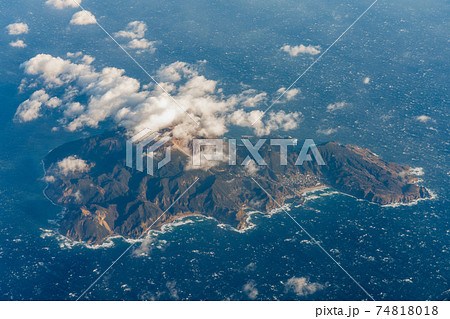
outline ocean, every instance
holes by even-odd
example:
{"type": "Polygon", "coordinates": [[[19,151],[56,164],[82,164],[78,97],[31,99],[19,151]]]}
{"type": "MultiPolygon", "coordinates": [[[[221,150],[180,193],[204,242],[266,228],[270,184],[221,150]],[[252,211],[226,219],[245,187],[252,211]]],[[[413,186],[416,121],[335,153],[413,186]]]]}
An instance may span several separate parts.
{"type": "MultiPolygon", "coordinates": [[[[448,4],[426,1],[382,2],[364,19],[299,82],[300,99],[278,106],[287,111],[301,111],[304,115],[299,127],[288,134],[301,139],[312,138],[318,143],[334,140],[371,149],[385,160],[409,165],[423,173],[421,183],[435,194],[435,199],[393,207],[382,207],[327,189],[309,193],[307,202],[301,206],[288,206],[289,212],[376,300],[448,300],[450,296],[450,191],[448,76],[450,69],[448,39],[448,4]],[[327,105],[344,101],[346,106],[342,112],[328,112],[327,105]],[[421,115],[430,116],[428,121],[416,120],[421,115]]],[[[62,209],[48,201],[43,194],[45,186],[41,161],[50,150],[66,142],[107,130],[111,124],[80,132],[51,131],[58,124],[56,115],[50,113],[34,122],[22,124],[13,121],[17,106],[29,96],[17,91],[24,73],[20,64],[39,53],[63,55],[68,51],[82,51],[96,57],[95,67],[117,66],[144,83],[149,79],[95,27],[79,31],[66,26],[70,13],[48,13],[43,4],[26,1],[29,13],[23,14],[18,4],[2,5],[2,20],[7,24],[26,19],[37,34],[27,38],[28,47],[22,51],[6,46],[10,39],[6,33],[0,34],[2,49],[0,92],[1,101],[0,134],[0,300],[75,300],[131,243],[121,238],[114,238],[98,248],[72,242],[57,232],[57,220],[62,209]]],[[[255,213],[250,216],[253,227],[241,232],[202,216],[185,218],[152,233],[144,243],[138,243],[82,298],[88,300],[365,300],[369,297],[281,210],[267,215],[255,213]]],[[[312,61],[308,58],[295,60],[278,50],[284,44],[302,42],[327,47],[366,6],[355,0],[331,7],[327,1],[283,2],[282,7],[266,0],[244,5],[239,2],[198,2],[189,9],[183,1],[149,2],[143,10],[138,3],[118,13],[115,7],[86,1],[86,5],[99,16],[107,29],[116,31],[132,20],[145,20],[150,27],[152,39],[162,41],[155,54],[137,57],[152,73],[161,65],[179,60],[193,63],[204,59],[208,61],[202,70],[206,77],[219,80],[225,91],[236,92],[241,83],[270,92],[289,85],[312,61]]],[[[229,133],[237,135],[243,133],[237,129],[229,133]]]]}

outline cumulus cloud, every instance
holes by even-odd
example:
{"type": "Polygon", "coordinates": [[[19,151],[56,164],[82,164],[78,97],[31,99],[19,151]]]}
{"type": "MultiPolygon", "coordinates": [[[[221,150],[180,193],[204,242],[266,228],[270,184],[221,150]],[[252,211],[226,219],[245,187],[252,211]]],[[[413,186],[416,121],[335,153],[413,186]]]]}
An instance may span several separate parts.
{"type": "Polygon", "coordinates": [[[252,279],[243,286],[243,291],[245,292],[248,297],[248,298],[253,300],[257,298],[258,294],[258,290],[257,290],[255,282],[252,279]]]}
{"type": "Polygon", "coordinates": [[[369,78],[371,77],[366,77],[365,79],[364,77],[363,83],[365,84],[369,84],[371,79],[369,78]]]}
{"type": "Polygon", "coordinates": [[[155,46],[154,48],[155,41],[149,41],[146,39],[133,39],[128,43],[127,47],[131,49],[136,49],[138,54],[139,53],[147,52],[154,53],[156,50],[155,46]]]}
{"type": "MultiPolygon", "coordinates": [[[[51,6],[55,8],[60,10],[65,8],[68,7],[76,8],[79,6],[72,0],[47,0],[46,3],[46,5],[51,6]]],[[[81,4],[82,0],[77,0],[78,4],[81,4]]]]}
{"type": "Polygon", "coordinates": [[[336,102],[338,103],[330,104],[327,106],[327,111],[330,112],[334,112],[334,111],[343,109],[346,105],[346,103],[344,102],[336,102]]]}
{"type": "Polygon", "coordinates": [[[180,81],[184,77],[191,77],[195,75],[196,71],[192,68],[186,62],[177,61],[167,66],[163,66],[157,71],[157,75],[160,81],[167,82],[176,82],[180,81]]]}
{"type": "Polygon", "coordinates": [[[147,31],[147,26],[145,22],[141,21],[134,21],[129,23],[128,24],[127,26],[124,30],[114,33],[115,37],[120,37],[133,39],[142,38],[145,36],[145,32],[147,31]]]}
{"type": "Polygon", "coordinates": [[[308,45],[309,46],[302,45],[294,46],[286,45],[280,48],[285,52],[289,53],[290,56],[296,56],[299,54],[304,54],[315,55],[320,54],[321,50],[320,46],[316,46],[308,45]]]}
{"type": "Polygon", "coordinates": [[[255,89],[249,89],[242,92],[239,97],[242,101],[242,105],[245,107],[253,108],[263,103],[267,100],[267,93],[265,92],[258,93],[255,89]]]}
{"type": "Polygon", "coordinates": [[[264,116],[265,121],[258,120],[264,115],[263,111],[252,111],[248,113],[241,109],[238,109],[232,113],[229,117],[232,124],[238,126],[253,128],[257,135],[268,135],[273,131],[282,130],[287,131],[296,128],[301,121],[301,112],[285,113],[284,111],[274,112],[269,113],[264,116]]]}
{"type": "Polygon", "coordinates": [[[323,285],[322,285],[318,283],[311,283],[306,279],[308,278],[300,277],[293,277],[289,279],[285,285],[285,289],[288,293],[288,291],[292,291],[299,296],[306,296],[314,293],[319,290],[323,289],[323,285]]]}
{"type": "Polygon", "coordinates": [[[70,52],[66,53],[66,55],[67,57],[72,59],[72,60],[80,62],[88,65],[95,61],[95,58],[89,55],[83,54],[83,53],[79,51],[74,53],[70,52]]]}
{"type": "MultiPolygon", "coordinates": [[[[182,62],[176,62],[160,68],[156,76],[160,83],[172,96],[168,96],[160,87],[155,85],[143,88],[138,80],[125,75],[123,70],[108,66],[98,72],[82,54],[73,54],[67,59],[44,54],[39,54],[22,64],[26,74],[35,80],[30,86],[41,85],[48,91],[52,90],[65,91],[61,96],[62,106],[55,109],[61,114],[63,126],[70,131],[79,130],[86,127],[96,127],[105,120],[112,120],[119,126],[126,128],[132,134],[146,128],[157,130],[170,127],[174,136],[182,139],[195,136],[204,137],[214,137],[224,135],[228,130],[228,126],[233,125],[253,128],[258,135],[265,135],[275,130],[290,130],[296,128],[300,121],[301,113],[270,112],[253,126],[251,124],[264,113],[258,110],[249,111],[245,110],[266,95],[256,91],[237,94],[225,95],[214,80],[210,80],[199,74],[197,66],[182,62]],[[199,123],[198,127],[186,112],[199,123]],[[81,98],[84,104],[80,104],[81,98]]],[[[43,104],[49,106],[49,98],[39,98],[34,95],[20,105],[15,117],[22,122],[38,118],[43,104]]]]}
{"type": "Polygon", "coordinates": [[[73,117],[82,114],[85,109],[85,108],[81,103],[77,102],[71,102],[73,103],[68,103],[65,110],[64,111],[64,115],[67,117],[73,117]]]}
{"type": "Polygon", "coordinates": [[[15,116],[15,120],[22,122],[27,122],[35,119],[41,116],[41,110],[44,105],[50,108],[54,108],[60,105],[62,101],[56,97],[49,98],[51,97],[42,89],[34,92],[30,97],[30,98],[20,104],[16,112],[15,116]]]}
{"type": "Polygon", "coordinates": [[[8,44],[12,47],[21,48],[25,48],[27,46],[24,42],[23,40],[17,40],[12,42],[11,42],[8,44]]]}
{"type": "Polygon", "coordinates": [[[295,98],[300,92],[300,90],[296,88],[293,88],[286,91],[286,88],[283,87],[277,90],[278,96],[282,94],[284,94],[283,95],[278,102],[289,101],[295,98]]]}
{"type": "Polygon", "coordinates": [[[60,173],[66,176],[75,173],[81,172],[85,172],[89,171],[90,167],[90,165],[85,161],[76,157],[77,156],[70,156],[65,158],[57,163],[57,167],[60,173]]]}
{"type": "Polygon", "coordinates": [[[51,175],[47,175],[44,177],[44,181],[48,183],[52,183],[56,181],[55,177],[51,175]]]}
{"type": "Polygon", "coordinates": [[[424,115],[419,115],[421,116],[417,116],[416,119],[416,120],[421,122],[424,123],[428,122],[432,120],[431,117],[424,115]]]}
{"type": "Polygon", "coordinates": [[[114,33],[114,37],[121,38],[132,39],[128,42],[127,47],[131,49],[135,49],[138,54],[145,52],[154,53],[156,49],[155,46],[156,41],[150,41],[144,38],[145,34],[147,30],[147,26],[145,22],[141,21],[135,21],[128,23],[125,29],[114,33]]]}
{"type": "Polygon", "coordinates": [[[12,23],[14,24],[10,24],[6,27],[9,35],[15,35],[26,34],[29,32],[29,28],[27,24],[23,23],[12,23]]]}
{"type": "Polygon", "coordinates": [[[94,24],[97,22],[95,17],[91,12],[84,10],[82,11],[76,12],[72,17],[71,21],[70,19],[70,24],[77,25],[85,25],[94,24]]]}
{"type": "Polygon", "coordinates": [[[260,168],[260,167],[256,165],[256,162],[252,159],[247,163],[245,167],[249,175],[254,176],[256,175],[260,168]]]}
{"type": "Polygon", "coordinates": [[[321,129],[317,130],[318,135],[319,134],[326,135],[328,136],[329,135],[335,134],[338,130],[335,128],[330,128],[328,129],[321,129]]]}

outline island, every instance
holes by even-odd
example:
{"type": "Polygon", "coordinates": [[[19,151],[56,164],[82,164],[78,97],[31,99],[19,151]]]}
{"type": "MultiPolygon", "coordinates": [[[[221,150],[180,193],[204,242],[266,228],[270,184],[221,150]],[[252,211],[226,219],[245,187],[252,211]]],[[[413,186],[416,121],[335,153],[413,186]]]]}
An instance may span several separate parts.
{"type": "Polygon", "coordinates": [[[73,240],[99,245],[112,236],[121,236],[131,239],[139,238],[150,227],[156,229],[179,218],[196,214],[212,217],[223,223],[240,230],[248,227],[248,211],[267,213],[290,200],[301,204],[304,200],[303,192],[319,187],[329,187],[346,194],[378,204],[408,203],[431,196],[425,187],[417,185],[417,178],[411,174],[409,166],[386,162],[368,149],[331,142],[317,146],[325,164],[321,166],[314,161],[306,161],[301,165],[295,165],[296,155],[292,152],[288,154],[287,165],[280,165],[280,148],[266,143],[259,151],[267,166],[239,165],[248,154],[243,146],[237,145],[237,165],[231,166],[224,162],[218,162],[210,167],[195,168],[191,166],[189,149],[180,140],[172,139],[155,153],[155,157],[164,155],[165,148],[171,147],[171,161],[151,175],[126,166],[125,152],[127,136],[124,131],[113,131],[67,143],[51,151],[43,160],[47,185],[44,193],[54,203],[63,207],[64,211],[59,221],[59,233],[73,240]]]}

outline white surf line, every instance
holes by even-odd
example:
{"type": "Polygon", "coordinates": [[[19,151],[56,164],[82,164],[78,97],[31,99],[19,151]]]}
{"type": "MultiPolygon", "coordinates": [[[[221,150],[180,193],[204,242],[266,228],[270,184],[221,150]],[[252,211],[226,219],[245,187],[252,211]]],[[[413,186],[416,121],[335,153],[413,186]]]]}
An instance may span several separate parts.
{"type": "MultiPolygon", "coordinates": [[[[46,191],[47,190],[49,186],[49,182],[45,180],[46,175],[47,177],[47,172],[45,168],[45,164],[43,160],[41,160],[41,164],[44,172],[44,177],[43,175],[42,179],[46,184],[46,186],[43,191],[42,191],[45,198],[53,205],[59,207],[64,208],[64,207],[57,204],[51,199],[47,196],[46,191]]],[[[49,154],[51,152],[50,150],[49,154]]]]}
{"type": "MultiPolygon", "coordinates": [[[[97,282],[116,264],[134,245],[139,241],[134,241],[118,258],[114,260],[110,266],[102,273],[98,276],[94,282],[86,289],[83,292],[75,301],[79,301],[97,282]]],[[[194,182],[172,203],[151,225],[138,237],[138,240],[142,238],[159,219],[181,198],[199,179],[200,178],[196,178],[194,182]]]]}
{"type": "Polygon", "coordinates": [[[252,123],[252,126],[257,122],[261,120],[261,119],[280,99],[282,97],[312,68],[337,42],[363,17],[378,1],[379,0],[375,0],[350,26],[324,51],[299,77],[286,89],[284,91],[276,100],[272,102],[270,106],[263,112],[263,114],[252,123]]]}
{"type": "Polygon", "coordinates": [[[365,293],[372,301],[376,301],[371,294],[369,294],[365,288],[348,273],[339,262],[336,261],[320,244],[310,233],[306,231],[304,227],[300,224],[289,214],[287,210],[276,201],[253,177],[251,177],[254,182],[265,192],[270,199],[274,202],[292,219],[309,238],[328,256],[333,262],[337,264],[346,275],[365,293]]]}
{"type": "Polygon", "coordinates": [[[169,96],[177,106],[191,118],[196,124],[196,125],[200,125],[200,123],[177,102],[167,91],[164,87],[160,85],[158,81],[145,70],[139,62],[135,60],[125,48],[117,42],[115,38],[111,36],[111,34],[105,30],[103,26],[92,16],[88,13],[90,11],[85,10],[85,9],[80,3],[75,0],[72,0],[81,10],[105,32],[108,36],[110,38],[119,46],[121,50],[125,52],[128,57],[150,78],[153,82],[169,96]]]}

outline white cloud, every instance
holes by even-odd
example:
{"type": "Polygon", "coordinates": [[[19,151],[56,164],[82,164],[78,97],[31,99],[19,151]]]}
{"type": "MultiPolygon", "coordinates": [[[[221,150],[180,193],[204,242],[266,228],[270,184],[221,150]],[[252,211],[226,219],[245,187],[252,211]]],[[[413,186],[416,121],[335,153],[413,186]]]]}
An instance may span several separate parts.
{"type": "Polygon", "coordinates": [[[164,65],[158,70],[157,75],[160,81],[169,82],[176,82],[180,81],[184,77],[190,77],[195,75],[195,70],[190,67],[188,63],[178,61],[166,66],[164,65]]]}
{"type": "Polygon", "coordinates": [[[44,84],[50,87],[58,87],[64,84],[68,84],[78,78],[86,85],[87,85],[89,81],[97,77],[95,73],[91,71],[91,65],[71,63],[69,60],[65,60],[59,57],[53,57],[50,55],[40,54],[22,64],[25,69],[25,72],[30,75],[36,75],[44,80],[44,84]]]}
{"type": "Polygon", "coordinates": [[[241,103],[244,107],[253,108],[259,105],[267,100],[267,93],[265,92],[257,93],[257,91],[253,89],[249,89],[244,91],[239,95],[241,102],[241,103]]]}
{"type": "MultiPolygon", "coordinates": [[[[57,9],[63,9],[67,7],[77,8],[79,6],[72,0],[47,0],[46,3],[48,6],[52,6],[57,9]]],[[[82,0],[77,0],[78,4],[81,4],[82,0]]]]}
{"type": "Polygon", "coordinates": [[[244,292],[247,294],[248,298],[253,300],[257,298],[258,294],[258,290],[257,290],[255,282],[252,280],[248,281],[243,287],[244,292]]]}
{"type": "Polygon", "coordinates": [[[16,112],[16,114],[15,118],[20,122],[27,122],[35,119],[41,116],[40,112],[42,104],[43,103],[39,101],[31,98],[21,103],[16,112]]]}
{"type": "Polygon", "coordinates": [[[79,115],[82,114],[85,109],[85,107],[81,104],[78,102],[74,102],[68,104],[64,112],[64,115],[67,117],[74,117],[79,115]]]}
{"type": "Polygon", "coordinates": [[[329,135],[335,134],[338,130],[335,128],[330,128],[328,129],[321,129],[317,130],[318,135],[319,134],[326,135],[328,136],[329,135]]]}
{"type": "Polygon", "coordinates": [[[365,84],[369,84],[371,79],[369,78],[371,77],[366,77],[365,79],[364,77],[363,83],[365,84]]]}
{"type": "Polygon", "coordinates": [[[146,236],[143,240],[141,244],[137,248],[133,250],[133,255],[137,257],[146,256],[153,250],[156,239],[154,237],[146,236]]]}
{"type": "Polygon", "coordinates": [[[85,161],[76,157],[77,156],[70,156],[65,158],[57,163],[57,168],[59,169],[59,173],[60,173],[66,176],[70,174],[81,172],[85,172],[89,171],[90,167],[90,165],[85,161]]]}
{"type": "MultiPolygon", "coordinates": [[[[124,70],[111,67],[106,67],[98,71],[79,54],[73,54],[69,60],[45,54],[39,54],[22,64],[26,74],[36,79],[34,83],[42,84],[47,91],[63,87],[65,92],[62,96],[62,107],[56,109],[62,116],[61,123],[70,131],[80,130],[85,127],[97,127],[103,121],[112,120],[132,133],[147,128],[158,130],[171,127],[174,137],[187,138],[194,136],[213,137],[220,136],[226,133],[229,125],[245,126],[254,129],[257,135],[266,135],[275,130],[290,130],[297,127],[301,119],[301,113],[271,112],[253,126],[251,124],[264,113],[258,110],[248,112],[244,109],[254,104],[266,96],[265,92],[249,91],[239,94],[225,95],[217,85],[217,81],[208,79],[198,73],[197,67],[183,62],[176,62],[160,68],[156,76],[162,86],[171,93],[172,98],[155,85],[142,88],[139,81],[124,74],[124,70]],[[86,105],[77,104],[78,97],[82,97],[86,105]],[[183,109],[199,122],[198,127],[183,109]],[[79,63],[72,62],[75,58],[79,63]]],[[[35,107],[33,116],[25,116],[24,109],[28,99],[19,106],[16,116],[21,121],[34,119],[40,116],[41,105],[35,107]]]]}
{"type": "Polygon", "coordinates": [[[41,116],[41,110],[43,105],[51,109],[55,108],[61,105],[62,102],[59,98],[55,97],[50,98],[50,97],[43,88],[39,90],[34,92],[30,97],[30,98],[20,104],[16,112],[15,116],[15,120],[22,122],[26,122],[31,121],[41,116]]]}
{"type": "Polygon", "coordinates": [[[138,54],[146,52],[154,53],[156,49],[154,45],[155,45],[156,41],[150,41],[144,38],[147,27],[146,23],[142,21],[134,21],[129,23],[128,23],[127,27],[123,30],[114,33],[114,36],[120,38],[125,38],[132,39],[128,42],[127,47],[131,49],[135,49],[138,54]]]}
{"type": "Polygon", "coordinates": [[[97,22],[95,17],[91,12],[84,10],[85,11],[80,11],[75,13],[70,21],[71,24],[76,25],[85,25],[94,24],[97,22]]]}
{"type": "Polygon", "coordinates": [[[424,123],[428,122],[432,120],[431,117],[424,115],[419,115],[421,116],[417,116],[416,119],[416,120],[421,122],[424,123]]]}
{"type": "Polygon", "coordinates": [[[321,49],[320,46],[316,46],[308,45],[309,46],[302,45],[294,46],[286,45],[280,48],[285,52],[289,53],[290,56],[296,56],[299,54],[304,54],[315,55],[319,54],[321,49]]]}
{"type": "Polygon", "coordinates": [[[24,42],[23,40],[17,40],[12,42],[11,42],[8,44],[12,47],[21,48],[25,48],[27,46],[24,42]]]}
{"type": "Polygon", "coordinates": [[[67,57],[74,58],[82,57],[83,55],[84,54],[80,51],[73,53],[71,52],[67,52],[66,55],[67,57]]]}
{"type": "Polygon", "coordinates": [[[47,175],[44,177],[44,181],[48,183],[52,183],[56,181],[55,177],[51,175],[47,175]]]}
{"type": "Polygon", "coordinates": [[[30,98],[20,104],[17,110],[15,115],[15,119],[20,122],[27,122],[35,119],[41,116],[40,112],[43,105],[47,105],[49,103],[50,99],[49,95],[42,88],[41,90],[35,91],[30,97],[30,98]]]}
{"type": "Polygon", "coordinates": [[[322,285],[318,283],[310,283],[306,278],[302,277],[293,277],[289,279],[285,285],[286,291],[292,291],[298,295],[299,296],[304,296],[312,294],[319,290],[323,289],[323,285],[322,285]]]}
{"type": "Polygon", "coordinates": [[[260,167],[256,165],[256,163],[253,159],[249,161],[245,167],[245,170],[246,168],[248,174],[252,176],[255,176],[258,171],[259,171],[260,167]]]}
{"type": "Polygon", "coordinates": [[[328,112],[332,112],[334,111],[343,109],[346,105],[346,102],[336,102],[338,103],[330,104],[327,106],[327,110],[328,112]]]}
{"type": "Polygon", "coordinates": [[[49,107],[50,108],[56,108],[62,104],[62,101],[57,97],[53,97],[51,98],[47,101],[46,101],[45,105],[49,107]]]}
{"type": "Polygon", "coordinates": [[[88,64],[88,65],[94,62],[95,60],[95,58],[91,56],[87,55],[85,55],[82,57],[82,61],[84,64],[88,64]]]}
{"type": "Polygon", "coordinates": [[[68,52],[67,51],[66,56],[74,60],[76,60],[83,63],[88,65],[95,61],[95,58],[91,56],[83,54],[83,53],[79,51],[74,53],[70,52],[68,52]]]}
{"type": "Polygon", "coordinates": [[[141,53],[146,52],[154,53],[156,49],[154,46],[155,42],[156,41],[149,41],[146,39],[133,39],[128,43],[127,47],[132,49],[136,49],[138,50],[137,53],[141,53]]]}
{"type": "Polygon", "coordinates": [[[15,35],[26,34],[29,32],[29,28],[27,24],[23,23],[14,23],[12,24],[11,24],[6,27],[8,31],[9,35],[15,35]]]}
{"type": "Polygon", "coordinates": [[[127,27],[123,30],[115,33],[113,34],[117,37],[121,37],[134,39],[139,38],[143,38],[147,30],[147,26],[145,22],[141,21],[134,21],[129,23],[128,23],[127,27]]]}
{"type": "Polygon", "coordinates": [[[77,203],[81,203],[82,199],[82,196],[80,190],[75,191],[77,192],[71,194],[70,196],[74,197],[74,201],[77,203]]]}
{"type": "Polygon", "coordinates": [[[245,127],[253,128],[257,135],[268,135],[273,131],[282,130],[287,131],[296,128],[301,121],[301,112],[285,113],[284,111],[280,111],[276,113],[272,112],[265,115],[263,112],[258,110],[249,112],[248,113],[241,109],[238,109],[232,113],[229,117],[232,124],[245,127]],[[259,120],[263,115],[265,121],[259,120]]]}
{"type": "Polygon", "coordinates": [[[283,97],[282,98],[281,97],[279,101],[283,100],[285,101],[289,101],[295,98],[300,92],[300,90],[296,88],[290,89],[286,91],[286,88],[283,87],[277,90],[278,96],[284,93],[283,97]]]}

